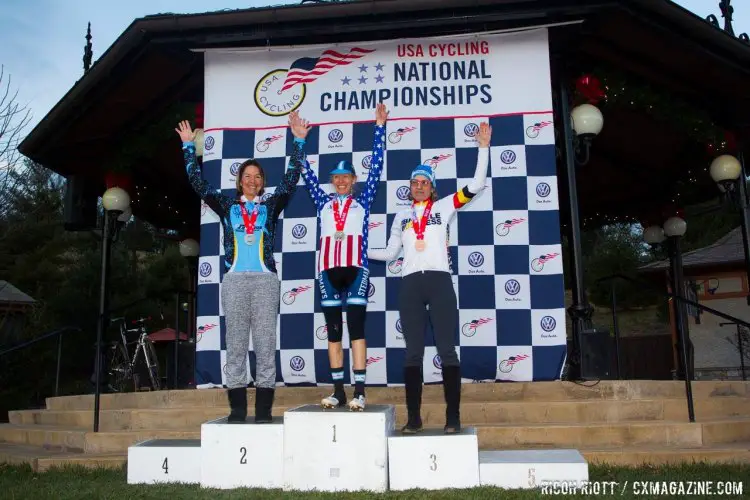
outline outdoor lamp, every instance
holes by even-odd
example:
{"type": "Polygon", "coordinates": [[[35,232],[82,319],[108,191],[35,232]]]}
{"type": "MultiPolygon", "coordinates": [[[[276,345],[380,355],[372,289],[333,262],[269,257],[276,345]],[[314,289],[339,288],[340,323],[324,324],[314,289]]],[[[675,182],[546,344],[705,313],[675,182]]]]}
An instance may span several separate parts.
{"type": "Polygon", "coordinates": [[[643,232],[643,236],[645,241],[650,245],[656,245],[663,242],[666,238],[663,228],[659,226],[654,225],[646,228],[643,232]]]}
{"type": "Polygon", "coordinates": [[[684,235],[686,231],[686,223],[681,217],[673,216],[665,221],[664,226],[664,233],[669,237],[679,237],[684,235]]]}
{"type": "Polygon", "coordinates": [[[196,152],[196,156],[203,156],[205,139],[204,134],[204,129],[198,127],[195,131],[195,136],[194,140],[196,152]]]}
{"type": "Polygon", "coordinates": [[[118,187],[112,187],[107,190],[102,197],[102,200],[105,210],[110,211],[124,212],[130,206],[130,197],[126,191],[118,187]]]}
{"type": "Polygon", "coordinates": [[[603,115],[597,107],[591,104],[583,104],[576,107],[572,110],[571,115],[573,122],[573,127],[579,137],[585,139],[592,138],[600,133],[603,127],[603,115]]]}
{"type": "Polygon", "coordinates": [[[714,182],[718,184],[721,191],[731,191],[736,181],[740,177],[742,168],[740,162],[734,156],[725,154],[714,159],[710,167],[710,174],[714,182]]]}
{"type": "Polygon", "coordinates": [[[180,254],[184,257],[195,257],[199,255],[199,244],[195,239],[189,238],[180,242],[179,246],[180,254]]]}

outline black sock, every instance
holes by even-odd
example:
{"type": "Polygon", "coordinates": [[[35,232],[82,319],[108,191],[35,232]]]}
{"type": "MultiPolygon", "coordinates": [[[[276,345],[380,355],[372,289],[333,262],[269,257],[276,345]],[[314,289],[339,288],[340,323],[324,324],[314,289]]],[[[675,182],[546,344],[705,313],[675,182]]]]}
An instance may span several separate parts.
{"type": "Polygon", "coordinates": [[[354,396],[356,397],[360,395],[364,396],[365,392],[366,369],[361,370],[354,370],[354,375],[355,385],[354,396]]]}
{"type": "Polygon", "coordinates": [[[344,384],[343,380],[344,376],[344,371],[343,367],[338,367],[336,368],[331,368],[331,372],[334,385],[334,392],[336,395],[340,395],[344,394],[344,384]]]}

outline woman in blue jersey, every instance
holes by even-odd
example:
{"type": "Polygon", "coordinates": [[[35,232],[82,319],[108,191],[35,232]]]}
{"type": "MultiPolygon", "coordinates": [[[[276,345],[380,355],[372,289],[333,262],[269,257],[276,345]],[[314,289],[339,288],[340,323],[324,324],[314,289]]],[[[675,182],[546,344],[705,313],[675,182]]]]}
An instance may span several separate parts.
{"type": "Polygon", "coordinates": [[[238,170],[235,196],[224,195],[214,189],[202,178],[195,154],[195,133],[187,121],[181,122],[176,130],[183,143],[183,154],[189,179],[193,188],[205,202],[220,218],[224,230],[225,269],[221,290],[221,299],[226,321],[226,380],[230,409],[229,422],[245,422],[247,415],[247,359],[250,330],[256,357],[256,379],[255,420],[258,424],[271,422],[276,378],[275,354],[276,350],[276,328],[280,289],[273,253],[278,218],[295,191],[301,172],[305,139],[310,126],[295,113],[289,116],[289,126],[295,138],[289,166],[280,184],[272,195],[263,201],[265,174],[258,161],[250,159],[241,164],[238,170]]]}
{"type": "Polygon", "coordinates": [[[423,379],[422,372],[427,320],[431,323],[438,354],[441,358],[444,395],[446,406],[446,422],[444,430],[447,434],[460,432],[460,403],[461,387],[460,362],[455,350],[455,326],[458,320],[457,298],[452,283],[448,249],[448,225],[457,212],[485,188],[489,156],[489,148],[492,129],[487,123],[481,123],[477,134],[478,154],[474,178],[458,191],[439,199],[435,187],[435,174],[429,165],[419,165],[412,171],[410,185],[412,206],[397,213],[394,219],[386,249],[370,249],[368,255],[371,260],[394,260],[403,248],[402,280],[399,295],[399,311],[406,347],[404,367],[405,391],[408,420],[401,432],[413,434],[422,430],[420,411],[423,379]]]}
{"type": "Polygon", "coordinates": [[[315,173],[309,168],[304,169],[303,178],[312,199],[316,206],[320,223],[320,245],[317,269],[322,308],[327,326],[329,362],[335,391],[320,402],[322,406],[328,408],[340,407],[347,403],[343,387],[344,376],[342,338],[342,305],[346,303],[348,328],[352,354],[355,385],[353,398],[349,403],[350,410],[361,411],[365,408],[366,344],[364,335],[366,310],[368,301],[369,275],[367,251],[370,208],[376,196],[384,163],[385,147],[385,129],[388,113],[384,104],[378,103],[376,110],[376,122],[372,155],[364,192],[355,198],[352,190],[357,179],[355,169],[349,161],[340,161],[330,173],[335,193],[330,196],[321,189],[315,173]]]}

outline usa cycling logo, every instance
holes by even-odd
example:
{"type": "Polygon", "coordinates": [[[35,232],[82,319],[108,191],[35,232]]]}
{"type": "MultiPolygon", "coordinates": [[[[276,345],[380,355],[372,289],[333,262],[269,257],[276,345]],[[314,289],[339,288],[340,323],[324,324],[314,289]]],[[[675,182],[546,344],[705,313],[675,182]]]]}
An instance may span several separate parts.
{"type": "Polygon", "coordinates": [[[398,259],[394,261],[390,261],[388,264],[388,270],[393,274],[400,274],[402,270],[403,262],[403,257],[399,257],[398,259]]]}
{"type": "Polygon", "coordinates": [[[301,224],[296,224],[292,229],[292,236],[297,239],[301,239],[305,237],[307,233],[307,229],[305,225],[301,224]]]}
{"type": "Polygon", "coordinates": [[[507,294],[513,296],[520,294],[521,287],[520,283],[516,279],[511,279],[506,282],[504,287],[507,294]]]}
{"type": "Polygon", "coordinates": [[[368,170],[370,169],[372,160],[372,156],[371,154],[364,157],[361,162],[362,167],[368,170]]]}
{"type": "Polygon", "coordinates": [[[435,355],[433,358],[433,366],[437,369],[442,369],[442,363],[441,359],[439,355],[435,355]]]}
{"type": "Polygon", "coordinates": [[[217,326],[216,324],[209,324],[205,325],[202,325],[197,328],[196,337],[196,342],[200,342],[203,334],[211,330],[217,326]]]}
{"type": "Polygon", "coordinates": [[[472,252],[468,257],[468,264],[474,268],[479,268],[484,264],[485,260],[483,254],[479,252],[472,252]]]}
{"type": "Polygon", "coordinates": [[[282,300],[286,305],[290,305],[294,303],[296,299],[296,296],[309,290],[312,286],[299,286],[301,287],[296,287],[286,292],[282,296],[282,300]]]}
{"type": "Polygon", "coordinates": [[[208,151],[212,150],[215,144],[215,140],[213,136],[209,136],[205,138],[204,145],[204,150],[208,151]]]}
{"type": "Polygon", "coordinates": [[[444,154],[436,155],[430,158],[423,160],[422,164],[428,165],[435,169],[439,166],[440,162],[444,161],[452,157],[454,155],[445,153],[444,154]]]}
{"type": "Polygon", "coordinates": [[[504,221],[496,226],[496,232],[499,236],[503,237],[508,235],[513,227],[524,222],[526,220],[522,218],[515,218],[504,221]]]}
{"type": "Polygon", "coordinates": [[[559,255],[560,254],[554,253],[550,253],[548,254],[542,255],[536,258],[531,261],[531,267],[535,272],[539,272],[543,270],[545,264],[559,255]]]}
{"type": "Polygon", "coordinates": [[[535,123],[531,126],[527,127],[526,131],[526,135],[530,138],[535,138],[539,136],[541,130],[553,123],[552,121],[543,121],[535,123]]]}
{"type": "Polygon", "coordinates": [[[507,373],[511,372],[514,366],[520,362],[527,359],[530,356],[522,354],[518,354],[501,361],[498,367],[501,373],[507,373]]]}
{"type": "Polygon", "coordinates": [[[273,135],[274,136],[267,137],[259,141],[256,145],[256,150],[259,152],[265,152],[270,148],[271,144],[275,142],[284,137],[283,134],[273,135]]]}
{"type": "Polygon", "coordinates": [[[549,196],[551,192],[551,188],[549,184],[545,182],[541,182],[537,184],[536,189],[536,194],[541,198],[545,198],[549,196]]]}
{"type": "Polygon", "coordinates": [[[405,128],[400,128],[393,132],[389,134],[388,138],[389,142],[395,144],[400,142],[403,136],[407,134],[416,130],[416,127],[403,127],[405,128]]]}
{"type": "Polygon", "coordinates": [[[302,371],[305,367],[305,363],[304,359],[300,356],[298,355],[294,355],[290,360],[290,367],[294,372],[298,372],[302,371]]]}
{"type": "Polygon", "coordinates": [[[328,134],[328,140],[332,143],[336,144],[342,141],[344,137],[344,136],[343,132],[339,129],[332,129],[328,134]]]}
{"type": "Polygon", "coordinates": [[[474,124],[473,122],[466,125],[463,130],[465,135],[468,137],[474,138],[478,132],[479,131],[479,127],[475,122],[474,124]]]}
{"type": "Polygon", "coordinates": [[[546,315],[542,318],[540,322],[541,328],[546,332],[552,332],[556,327],[556,320],[551,316],[546,315]]]}
{"type": "Polygon", "coordinates": [[[493,320],[489,318],[482,318],[476,319],[462,325],[461,331],[464,336],[469,337],[473,337],[476,333],[477,329],[481,326],[491,322],[493,320]]]}
{"type": "Polygon", "coordinates": [[[502,163],[508,165],[512,164],[516,161],[517,157],[516,153],[512,150],[507,149],[502,151],[500,155],[500,159],[502,163]]]}
{"type": "Polygon", "coordinates": [[[212,267],[209,262],[204,262],[200,264],[199,271],[201,277],[205,278],[211,275],[212,271],[212,267]]]}
{"type": "Polygon", "coordinates": [[[408,200],[410,193],[410,188],[407,186],[401,186],[397,189],[396,194],[398,199],[404,201],[408,200]]]}
{"type": "Polygon", "coordinates": [[[235,178],[238,174],[241,163],[239,162],[235,162],[231,164],[230,169],[230,174],[235,178]]]}

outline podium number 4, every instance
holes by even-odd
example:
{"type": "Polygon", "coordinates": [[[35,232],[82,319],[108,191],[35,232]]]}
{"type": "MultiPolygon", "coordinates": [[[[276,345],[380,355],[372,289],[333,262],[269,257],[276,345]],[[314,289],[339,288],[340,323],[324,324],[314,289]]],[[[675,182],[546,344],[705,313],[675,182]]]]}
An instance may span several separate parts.
{"type": "Polygon", "coordinates": [[[435,471],[437,470],[436,456],[435,454],[431,454],[430,457],[431,461],[430,470],[435,471]]]}
{"type": "Polygon", "coordinates": [[[162,469],[163,469],[165,474],[168,474],[168,459],[166,456],[162,465],[162,469]]]}

